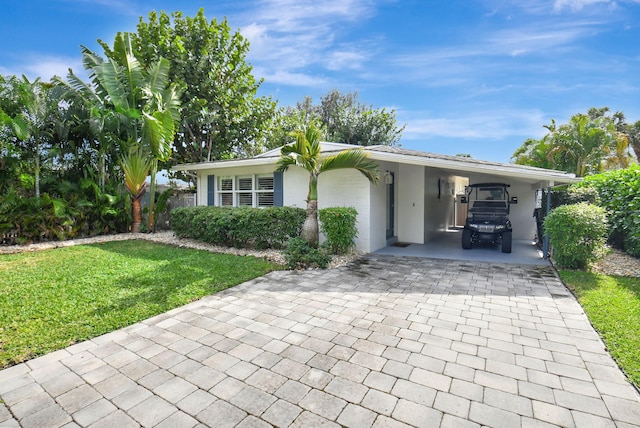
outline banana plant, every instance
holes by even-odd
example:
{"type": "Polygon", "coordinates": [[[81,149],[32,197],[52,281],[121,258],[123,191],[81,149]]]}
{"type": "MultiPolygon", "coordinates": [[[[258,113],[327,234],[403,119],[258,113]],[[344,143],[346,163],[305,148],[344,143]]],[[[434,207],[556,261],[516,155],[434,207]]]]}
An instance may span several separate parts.
{"type": "Polygon", "coordinates": [[[102,123],[102,134],[109,132],[123,142],[129,141],[151,155],[150,178],[151,195],[149,208],[148,229],[153,232],[155,224],[155,193],[158,162],[167,162],[172,154],[171,147],[180,117],[180,97],[183,89],[169,80],[169,61],[162,57],[147,68],[143,67],[134,54],[131,35],[127,33],[118,33],[114,41],[113,50],[104,42],[99,41],[107,56],[106,60],[87,48],[82,46],[83,64],[91,80],[91,84],[85,84],[71,72],[65,84],[91,103],[95,107],[94,118],[116,118],[102,123]],[[103,128],[110,125],[108,131],[103,128]]]}

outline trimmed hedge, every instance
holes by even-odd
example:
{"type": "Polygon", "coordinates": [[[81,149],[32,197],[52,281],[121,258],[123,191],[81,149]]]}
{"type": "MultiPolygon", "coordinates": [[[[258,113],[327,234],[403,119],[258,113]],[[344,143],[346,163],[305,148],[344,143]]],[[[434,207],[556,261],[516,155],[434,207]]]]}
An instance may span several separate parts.
{"type": "Polygon", "coordinates": [[[331,250],[333,254],[346,254],[355,244],[354,240],[357,236],[358,230],[356,226],[357,218],[357,210],[352,207],[330,207],[321,209],[318,212],[321,232],[325,234],[327,239],[326,244],[331,250]]]}
{"type": "Polygon", "coordinates": [[[609,240],[613,246],[624,249],[627,253],[636,257],[640,257],[640,165],[635,165],[626,169],[612,171],[587,177],[580,183],[574,186],[580,188],[593,188],[598,194],[598,204],[607,210],[611,227],[611,233],[609,240]]]}
{"type": "Polygon", "coordinates": [[[584,269],[592,262],[598,259],[603,252],[608,230],[606,210],[601,207],[583,202],[581,203],[561,206],[552,210],[546,218],[544,222],[545,231],[548,232],[553,246],[552,257],[560,268],[577,269],[584,269]]]}
{"type": "Polygon", "coordinates": [[[200,206],[177,208],[171,211],[170,220],[170,228],[180,237],[195,239],[214,244],[242,248],[256,248],[260,249],[271,248],[284,248],[290,238],[299,236],[306,214],[305,210],[301,208],[285,207],[272,207],[263,209],[242,207],[221,207],[200,206]]]}

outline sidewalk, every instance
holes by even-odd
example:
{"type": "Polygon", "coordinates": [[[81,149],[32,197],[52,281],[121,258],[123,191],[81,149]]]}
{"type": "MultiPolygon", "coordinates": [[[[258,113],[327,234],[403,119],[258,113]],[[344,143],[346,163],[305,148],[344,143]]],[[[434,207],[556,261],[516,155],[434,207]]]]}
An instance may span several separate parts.
{"type": "Polygon", "coordinates": [[[10,368],[0,372],[0,426],[45,427],[80,426],[125,428],[142,426],[281,427],[340,426],[367,427],[549,427],[640,427],[640,397],[605,350],[578,303],[548,267],[495,264],[371,255],[349,266],[327,271],[275,272],[126,328],[10,368]]]}

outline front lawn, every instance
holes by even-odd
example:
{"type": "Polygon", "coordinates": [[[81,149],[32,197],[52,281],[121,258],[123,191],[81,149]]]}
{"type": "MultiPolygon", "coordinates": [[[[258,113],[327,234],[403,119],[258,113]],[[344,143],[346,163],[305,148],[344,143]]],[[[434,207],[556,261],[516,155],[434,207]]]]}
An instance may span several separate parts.
{"type": "Polygon", "coordinates": [[[264,274],[279,267],[261,259],[212,253],[157,244],[139,240],[70,247],[29,253],[0,255],[0,369],[132,324],[264,274]]]}
{"type": "Polygon", "coordinates": [[[614,276],[578,271],[560,271],[560,276],[567,286],[574,291],[590,320],[603,339],[609,351],[630,378],[631,382],[640,387],[640,278],[614,276]]]}

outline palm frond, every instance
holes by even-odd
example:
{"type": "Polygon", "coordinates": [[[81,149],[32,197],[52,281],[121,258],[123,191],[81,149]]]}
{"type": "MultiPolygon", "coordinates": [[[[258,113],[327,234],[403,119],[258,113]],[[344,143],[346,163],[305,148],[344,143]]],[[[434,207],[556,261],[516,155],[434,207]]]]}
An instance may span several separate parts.
{"type": "Polygon", "coordinates": [[[151,92],[156,93],[162,93],[165,89],[169,81],[170,62],[166,59],[162,57],[159,60],[154,62],[149,69],[148,83],[148,87],[151,92]]]}
{"type": "Polygon", "coordinates": [[[287,170],[290,166],[298,166],[297,161],[295,156],[291,155],[286,155],[288,156],[281,156],[277,163],[277,166],[276,171],[283,172],[287,170]]]}
{"type": "Polygon", "coordinates": [[[149,174],[151,167],[151,158],[144,153],[140,148],[134,148],[126,155],[122,157],[121,164],[125,177],[125,186],[130,195],[136,198],[145,190],[146,184],[146,179],[149,174]]]}
{"type": "Polygon", "coordinates": [[[122,70],[118,65],[112,62],[105,62],[94,68],[96,75],[96,77],[104,88],[111,102],[115,106],[120,106],[124,108],[134,107],[136,106],[130,106],[126,91],[122,83],[121,78],[122,70]]]}
{"type": "Polygon", "coordinates": [[[369,158],[367,153],[361,149],[352,149],[348,150],[345,150],[333,155],[328,156],[320,159],[319,168],[319,173],[339,169],[355,169],[362,173],[368,180],[375,184],[376,184],[380,177],[377,163],[369,158]]]}
{"type": "Polygon", "coordinates": [[[157,111],[151,115],[147,113],[143,113],[144,125],[144,133],[143,137],[152,149],[153,155],[161,161],[165,162],[171,157],[171,146],[175,133],[175,125],[171,113],[167,111],[163,112],[157,111]]]}

